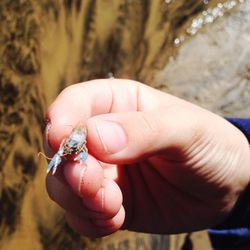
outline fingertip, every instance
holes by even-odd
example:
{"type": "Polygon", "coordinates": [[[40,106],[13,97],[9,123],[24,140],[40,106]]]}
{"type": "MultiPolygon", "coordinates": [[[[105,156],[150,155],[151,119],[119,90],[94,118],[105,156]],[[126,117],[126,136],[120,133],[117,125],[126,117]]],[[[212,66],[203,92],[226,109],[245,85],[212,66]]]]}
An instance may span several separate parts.
{"type": "Polygon", "coordinates": [[[100,228],[113,229],[117,230],[122,227],[123,224],[125,219],[125,210],[123,206],[121,206],[119,210],[114,217],[107,219],[98,219],[92,220],[94,224],[100,228]]]}
{"type": "Polygon", "coordinates": [[[97,160],[90,155],[89,155],[85,162],[82,164],[77,163],[79,162],[69,162],[65,164],[64,169],[64,174],[65,178],[76,194],[77,194],[82,197],[93,197],[101,187],[102,186],[103,178],[103,170],[101,166],[97,160]]]}
{"type": "Polygon", "coordinates": [[[108,219],[114,217],[118,212],[121,208],[123,199],[122,197],[122,193],[118,185],[112,180],[105,179],[102,184],[102,188],[98,191],[94,197],[84,197],[82,200],[83,204],[89,209],[91,210],[99,213],[97,217],[97,218],[102,219],[108,219]]]}
{"type": "Polygon", "coordinates": [[[60,124],[55,122],[53,123],[48,124],[45,130],[45,148],[46,152],[49,152],[58,150],[63,139],[67,137],[71,132],[74,125],[72,125],[68,123],[68,124],[65,122],[60,124]]]}
{"type": "Polygon", "coordinates": [[[103,208],[104,208],[103,212],[106,214],[106,218],[110,218],[116,214],[117,214],[120,209],[122,205],[123,199],[122,193],[120,188],[115,181],[107,179],[105,179],[102,185],[104,189],[104,196],[103,200],[104,200],[103,208]]]}
{"type": "Polygon", "coordinates": [[[74,215],[70,213],[66,213],[66,220],[69,226],[76,232],[80,234],[85,235],[89,237],[100,237],[109,235],[117,231],[122,227],[125,217],[125,211],[123,207],[121,207],[121,208],[117,214],[112,218],[107,220],[93,220],[79,217],[74,215]]]}
{"type": "Polygon", "coordinates": [[[74,97],[77,99],[73,102],[66,96],[60,96],[50,106],[46,115],[46,119],[50,122],[46,125],[45,133],[47,132],[45,139],[46,139],[47,143],[51,148],[55,150],[59,148],[61,141],[65,138],[71,133],[73,128],[80,124],[85,126],[85,121],[89,115],[89,110],[85,107],[84,112],[79,112],[79,107],[81,104],[80,98],[74,97]]]}

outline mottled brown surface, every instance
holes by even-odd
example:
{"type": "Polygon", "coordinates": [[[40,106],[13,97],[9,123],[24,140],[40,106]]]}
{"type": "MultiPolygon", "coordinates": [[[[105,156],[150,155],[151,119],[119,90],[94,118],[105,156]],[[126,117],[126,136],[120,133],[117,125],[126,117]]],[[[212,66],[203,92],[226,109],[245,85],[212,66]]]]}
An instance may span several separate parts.
{"type": "MultiPolygon", "coordinates": [[[[19,250],[110,249],[178,249],[182,246],[186,236],[172,237],[121,232],[109,237],[93,240],[73,233],[65,223],[63,213],[47,196],[44,183],[46,164],[45,160],[37,158],[37,153],[42,150],[43,115],[48,105],[64,87],[70,84],[90,79],[107,77],[111,74],[118,77],[135,79],[193,101],[221,114],[247,115],[249,111],[249,38],[250,29],[245,20],[249,20],[249,2],[244,4],[244,8],[235,12],[202,30],[196,37],[190,39],[180,48],[173,45],[174,39],[184,33],[193,18],[203,10],[214,5],[219,1],[212,0],[205,6],[201,0],[177,0],[168,5],[163,1],[157,0],[109,0],[105,1],[97,0],[44,0],[40,1],[30,0],[0,0],[0,157],[0,249],[9,250],[21,249],[19,250]],[[222,30],[228,34],[226,43],[220,35],[222,30]],[[238,34],[234,32],[236,27],[241,29],[238,34]],[[176,59],[168,63],[173,55],[176,59]],[[223,53],[218,55],[214,48],[223,53]],[[238,51],[233,50],[237,44],[238,51]],[[233,65],[236,70],[230,70],[233,65]],[[223,69],[224,74],[220,74],[223,69]]],[[[198,236],[202,239],[202,249],[209,249],[206,236],[198,236]]],[[[194,249],[199,249],[200,242],[195,240],[194,249]]]]}

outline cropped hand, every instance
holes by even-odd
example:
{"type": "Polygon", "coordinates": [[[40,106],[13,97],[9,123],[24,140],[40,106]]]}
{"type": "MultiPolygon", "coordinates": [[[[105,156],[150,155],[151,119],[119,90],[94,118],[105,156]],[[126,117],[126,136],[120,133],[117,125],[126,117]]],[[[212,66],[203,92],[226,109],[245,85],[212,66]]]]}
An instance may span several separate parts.
{"type": "Polygon", "coordinates": [[[243,134],[226,120],[204,109],[178,98],[154,89],[137,82],[127,80],[107,79],[105,80],[96,80],[71,86],[62,91],[48,110],[47,117],[50,122],[47,127],[47,154],[51,151],[56,152],[61,142],[79,122],[87,127],[87,146],[90,154],[84,164],[73,161],[63,162],[55,176],[50,174],[47,177],[47,189],[51,198],[66,210],[66,217],[69,225],[76,231],[87,236],[96,237],[110,234],[120,229],[126,229],[143,232],[170,234],[198,230],[213,226],[225,219],[233,208],[238,198],[249,182],[250,172],[250,154],[248,142],[243,134]]]}

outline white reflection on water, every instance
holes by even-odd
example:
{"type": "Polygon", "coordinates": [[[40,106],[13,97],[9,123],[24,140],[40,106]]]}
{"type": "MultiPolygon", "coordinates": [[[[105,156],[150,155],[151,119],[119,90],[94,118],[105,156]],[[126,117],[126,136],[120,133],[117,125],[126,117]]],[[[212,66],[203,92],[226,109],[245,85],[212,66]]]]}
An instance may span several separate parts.
{"type": "MultiPolygon", "coordinates": [[[[192,36],[196,35],[198,31],[202,29],[205,25],[213,23],[216,20],[220,17],[222,17],[227,13],[240,4],[245,2],[245,0],[228,0],[230,1],[226,1],[223,3],[219,3],[214,7],[209,8],[205,10],[200,14],[193,19],[190,26],[187,27],[185,31],[187,36],[192,36]]],[[[175,37],[174,42],[175,46],[179,46],[185,39],[184,35],[181,36],[176,38],[175,37]]],[[[203,0],[204,4],[208,4],[209,1],[205,0],[203,0]]]]}

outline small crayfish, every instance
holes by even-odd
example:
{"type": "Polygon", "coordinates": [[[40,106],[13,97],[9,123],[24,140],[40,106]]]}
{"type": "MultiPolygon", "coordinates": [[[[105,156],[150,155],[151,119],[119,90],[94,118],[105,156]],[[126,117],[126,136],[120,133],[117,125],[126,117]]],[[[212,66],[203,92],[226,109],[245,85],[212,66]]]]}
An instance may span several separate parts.
{"type": "Polygon", "coordinates": [[[48,165],[47,173],[49,173],[52,169],[52,174],[53,176],[56,172],[58,167],[61,163],[64,157],[67,157],[76,156],[72,159],[75,161],[80,161],[80,163],[83,163],[86,159],[88,155],[88,151],[86,145],[86,136],[87,132],[86,129],[82,126],[76,126],[72,131],[70,135],[61,142],[59,149],[56,154],[55,154],[51,160],[48,165]]]}

